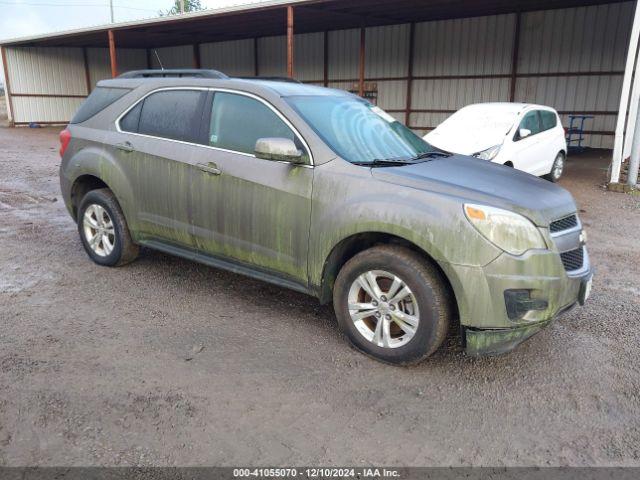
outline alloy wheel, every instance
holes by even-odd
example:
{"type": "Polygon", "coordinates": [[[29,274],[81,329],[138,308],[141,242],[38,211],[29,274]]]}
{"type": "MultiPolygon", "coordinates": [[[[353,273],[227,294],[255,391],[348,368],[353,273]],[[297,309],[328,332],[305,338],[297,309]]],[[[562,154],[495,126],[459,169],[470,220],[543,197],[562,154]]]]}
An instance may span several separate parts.
{"type": "Polygon", "coordinates": [[[419,325],[419,311],[417,302],[414,294],[406,283],[399,277],[391,273],[380,270],[372,270],[361,274],[355,279],[350,288],[348,296],[348,308],[351,319],[360,334],[370,342],[380,347],[387,348],[397,348],[407,344],[414,337],[419,325]]]}
{"type": "Polygon", "coordinates": [[[86,208],[83,219],[83,229],[86,241],[93,252],[97,255],[104,257],[108,256],[113,251],[115,244],[115,230],[113,222],[106,209],[98,204],[91,204],[86,208]]]}
{"type": "Polygon", "coordinates": [[[552,173],[554,179],[557,180],[561,177],[564,169],[564,159],[563,155],[559,154],[556,158],[553,168],[552,173]]]}

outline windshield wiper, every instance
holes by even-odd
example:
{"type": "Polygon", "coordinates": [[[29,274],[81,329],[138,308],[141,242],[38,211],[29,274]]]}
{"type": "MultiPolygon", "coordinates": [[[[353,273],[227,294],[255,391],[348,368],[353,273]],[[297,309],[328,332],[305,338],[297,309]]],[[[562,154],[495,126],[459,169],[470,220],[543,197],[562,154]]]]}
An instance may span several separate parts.
{"type": "Polygon", "coordinates": [[[429,152],[426,152],[418,155],[412,158],[411,160],[418,160],[432,158],[444,158],[452,156],[452,155],[453,154],[442,151],[433,151],[429,152]]]}
{"type": "Polygon", "coordinates": [[[374,159],[370,161],[366,161],[352,162],[354,165],[363,166],[379,167],[390,166],[398,166],[411,164],[416,163],[411,160],[395,159],[374,159]]]}

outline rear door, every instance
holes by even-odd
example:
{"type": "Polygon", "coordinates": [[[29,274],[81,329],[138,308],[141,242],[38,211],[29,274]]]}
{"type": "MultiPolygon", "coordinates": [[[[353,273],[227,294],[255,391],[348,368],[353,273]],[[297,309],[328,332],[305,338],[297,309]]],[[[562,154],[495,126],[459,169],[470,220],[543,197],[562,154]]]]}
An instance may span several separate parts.
{"type": "Polygon", "coordinates": [[[203,147],[196,143],[201,143],[202,117],[208,93],[205,89],[166,89],[151,93],[122,116],[118,124],[119,134],[115,145],[126,175],[131,179],[135,189],[136,204],[132,210],[136,212],[136,224],[132,227],[142,239],[163,241],[187,247],[193,245],[190,229],[189,197],[192,166],[197,163],[203,147]]]}
{"type": "Polygon", "coordinates": [[[274,107],[258,97],[240,92],[215,91],[208,121],[208,146],[200,158],[200,169],[195,171],[191,193],[193,230],[196,244],[199,250],[224,257],[306,285],[307,281],[307,259],[313,174],[309,152],[301,137],[295,132],[291,125],[274,107]],[[299,165],[256,158],[254,154],[255,143],[260,138],[279,138],[290,138],[305,152],[308,165],[299,165]]]}
{"type": "Polygon", "coordinates": [[[557,128],[558,124],[558,118],[555,112],[550,110],[539,110],[541,121],[541,127],[542,131],[540,135],[540,154],[536,166],[535,175],[547,175],[551,170],[556,157],[562,148],[561,146],[564,138],[564,131],[557,128]]]}
{"type": "Polygon", "coordinates": [[[543,152],[544,147],[541,143],[541,135],[542,129],[538,110],[531,110],[525,113],[515,133],[513,140],[513,150],[512,161],[515,168],[534,174],[539,169],[540,157],[543,152]],[[528,130],[532,133],[526,137],[521,137],[520,132],[521,128],[528,130]]]}

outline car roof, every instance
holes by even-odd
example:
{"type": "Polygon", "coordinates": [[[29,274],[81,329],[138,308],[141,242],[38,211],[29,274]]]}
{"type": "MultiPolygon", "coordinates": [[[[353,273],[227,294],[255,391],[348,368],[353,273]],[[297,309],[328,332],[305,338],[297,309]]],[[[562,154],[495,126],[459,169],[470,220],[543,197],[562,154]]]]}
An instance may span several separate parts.
{"type": "Polygon", "coordinates": [[[118,78],[99,81],[97,87],[129,88],[133,89],[143,86],[153,89],[175,87],[223,88],[227,88],[256,93],[263,91],[283,97],[294,96],[352,96],[346,91],[282,80],[233,78],[219,79],[184,77],[158,77],[156,78],[118,78]]]}
{"type": "Polygon", "coordinates": [[[506,113],[519,113],[525,110],[532,109],[539,109],[555,111],[552,107],[542,105],[526,103],[508,102],[489,102],[483,103],[471,104],[462,108],[469,109],[488,110],[506,113]]]}

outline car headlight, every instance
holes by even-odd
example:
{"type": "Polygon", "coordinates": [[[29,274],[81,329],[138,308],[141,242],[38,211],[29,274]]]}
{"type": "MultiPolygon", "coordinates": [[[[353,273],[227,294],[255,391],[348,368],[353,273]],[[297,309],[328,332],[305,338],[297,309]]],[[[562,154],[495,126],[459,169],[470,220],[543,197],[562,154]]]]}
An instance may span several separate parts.
{"type": "Polygon", "coordinates": [[[546,244],[540,232],[532,222],[523,216],[513,212],[493,207],[471,204],[464,204],[464,210],[465,214],[470,223],[488,240],[501,249],[513,255],[521,255],[531,249],[546,249],[546,244]]]}
{"type": "Polygon", "coordinates": [[[492,161],[498,154],[500,152],[502,145],[498,145],[491,147],[483,151],[473,154],[474,157],[484,160],[492,161]]]}

